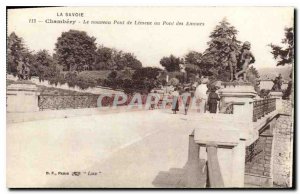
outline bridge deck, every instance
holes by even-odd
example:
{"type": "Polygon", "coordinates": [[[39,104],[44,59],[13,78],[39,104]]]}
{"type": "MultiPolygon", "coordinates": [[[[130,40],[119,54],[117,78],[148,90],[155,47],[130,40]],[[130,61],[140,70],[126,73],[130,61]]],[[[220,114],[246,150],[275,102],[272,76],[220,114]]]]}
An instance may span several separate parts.
{"type": "Polygon", "coordinates": [[[11,176],[7,178],[8,185],[18,185],[22,187],[35,187],[39,186],[58,187],[64,186],[71,187],[185,187],[184,179],[188,152],[188,137],[192,130],[187,121],[188,116],[181,114],[172,115],[170,111],[155,110],[151,111],[128,112],[88,116],[33,121],[18,123],[7,123],[7,172],[11,176]],[[101,175],[86,177],[82,175],[77,177],[71,176],[59,176],[45,175],[47,171],[61,172],[86,171],[97,172],[101,171],[101,175]],[[15,182],[15,180],[23,180],[23,182],[15,182]]]}

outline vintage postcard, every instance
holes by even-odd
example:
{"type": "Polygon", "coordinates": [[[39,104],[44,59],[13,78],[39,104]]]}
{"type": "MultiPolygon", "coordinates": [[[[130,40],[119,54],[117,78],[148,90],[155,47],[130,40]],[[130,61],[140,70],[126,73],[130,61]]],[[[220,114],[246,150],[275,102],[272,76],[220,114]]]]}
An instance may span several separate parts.
{"type": "Polygon", "coordinates": [[[294,7],[40,7],[30,8],[7,7],[7,57],[6,96],[7,188],[290,188],[294,187],[293,146],[295,141],[294,130],[294,7]]]}

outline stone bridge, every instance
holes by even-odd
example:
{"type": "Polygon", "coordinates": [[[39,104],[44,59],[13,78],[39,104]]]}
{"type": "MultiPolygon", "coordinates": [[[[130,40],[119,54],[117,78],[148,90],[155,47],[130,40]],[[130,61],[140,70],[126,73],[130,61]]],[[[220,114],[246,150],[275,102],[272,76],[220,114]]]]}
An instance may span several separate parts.
{"type": "Polygon", "coordinates": [[[112,112],[102,112],[95,109],[79,109],[39,111],[37,107],[37,99],[29,87],[27,92],[19,91],[17,87],[8,92],[8,110],[12,110],[7,117],[7,186],[24,187],[42,187],[46,182],[48,187],[61,187],[63,182],[66,187],[123,187],[195,188],[212,187],[290,187],[292,183],[292,152],[293,134],[292,103],[281,99],[280,93],[273,93],[269,99],[255,100],[256,93],[251,86],[227,86],[220,91],[222,105],[230,107],[228,114],[200,114],[192,111],[187,115],[181,114],[173,115],[170,110],[141,110],[133,111],[116,110],[112,112]],[[62,176],[58,177],[49,177],[44,175],[46,170],[53,171],[101,171],[101,176],[91,178],[62,176]],[[11,104],[15,105],[19,92],[22,100],[17,105],[9,108],[11,104]],[[17,108],[21,107],[23,112],[12,112],[17,108]]]}
{"type": "Polygon", "coordinates": [[[195,162],[194,168],[190,169],[191,175],[187,182],[188,187],[290,187],[292,184],[291,178],[292,168],[292,153],[293,135],[292,112],[292,106],[290,101],[283,101],[279,92],[271,93],[271,97],[267,99],[255,100],[256,94],[251,86],[229,86],[220,90],[221,103],[229,103],[233,104],[233,114],[216,114],[213,118],[209,119],[204,117],[198,118],[199,123],[205,123],[205,125],[198,125],[190,136],[189,150],[189,160],[195,162]],[[206,182],[196,177],[205,176],[196,170],[204,162],[206,162],[207,175],[206,182]]]}

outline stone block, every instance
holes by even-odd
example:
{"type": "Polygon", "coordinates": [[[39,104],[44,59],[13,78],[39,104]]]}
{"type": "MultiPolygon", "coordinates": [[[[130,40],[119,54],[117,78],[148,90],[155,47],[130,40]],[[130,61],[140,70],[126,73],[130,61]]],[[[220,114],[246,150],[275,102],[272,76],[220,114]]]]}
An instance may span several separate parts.
{"type": "Polygon", "coordinates": [[[7,90],[6,94],[7,98],[7,112],[34,112],[39,111],[38,102],[38,95],[39,95],[37,86],[29,81],[25,83],[19,82],[21,83],[12,84],[7,86],[7,90]]]}
{"type": "Polygon", "coordinates": [[[264,157],[266,160],[270,160],[272,158],[270,156],[266,156],[264,157]]]}
{"type": "Polygon", "coordinates": [[[263,175],[266,176],[270,176],[270,172],[264,172],[263,175]]]}
{"type": "Polygon", "coordinates": [[[259,186],[257,187],[264,188],[271,187],[273,186],[273,182],[271,177],[267,176],[253,174],[247,173],[245,175],[245,184],[249,184],[259,186]]]}
{"type": "Polygon", "coordinates": [[[271,152],[271,148],[267,147],[265,147],[264,151],[267,152],[271,152]]]}

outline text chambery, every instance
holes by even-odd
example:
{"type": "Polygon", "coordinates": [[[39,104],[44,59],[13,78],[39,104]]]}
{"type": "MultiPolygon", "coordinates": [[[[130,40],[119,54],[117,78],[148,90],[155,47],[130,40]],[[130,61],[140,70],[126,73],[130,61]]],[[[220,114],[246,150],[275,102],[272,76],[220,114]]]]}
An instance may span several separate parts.
{"type": "Polygon", "coordinates": [[[74,25],[76,22],[76,20],[65,19],[57,20],[50,19],[47,19],[46,18],[45,23],[54,24],[70,24],[74,25]]]}

